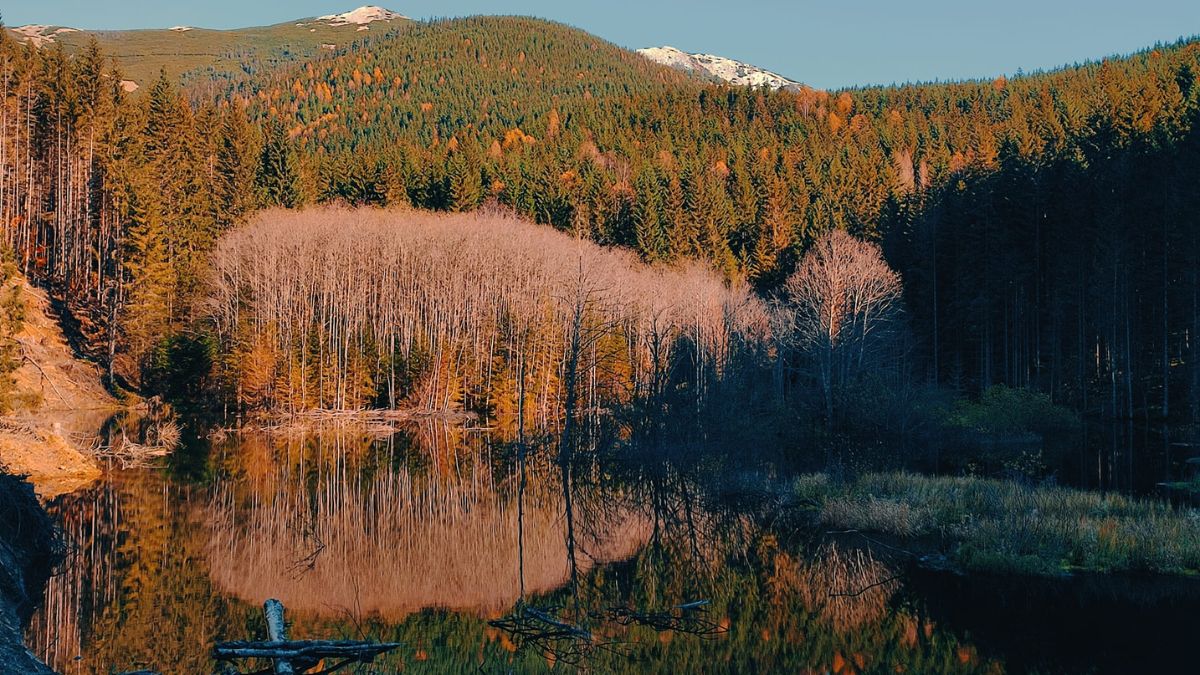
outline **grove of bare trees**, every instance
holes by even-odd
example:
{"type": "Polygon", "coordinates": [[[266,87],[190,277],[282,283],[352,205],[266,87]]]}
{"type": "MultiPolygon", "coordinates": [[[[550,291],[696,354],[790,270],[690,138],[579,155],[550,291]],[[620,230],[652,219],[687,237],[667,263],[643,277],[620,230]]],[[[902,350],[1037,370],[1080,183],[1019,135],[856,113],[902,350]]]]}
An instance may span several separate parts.
{"type": "Polygon", "coordinates": [[[314,408],[346,409],[407,406],[436,410],[483,409],[510,420],[520,411],[531,421],[553,421],[567,408],[595,413],[608,406],[659,394],[665,387],[686,388],[701,401],[709,384],[720,379],[737,354],[766,350],[770,335],[767,307],[745,285],[728,283],[696,263],[673,268],[646,266],[633,253],[607,248],[500,213],[452,215],[325,208],[302,211],[268,211],[221,239],[212,257],[213,273],[207,309],[223,352],[222,373],[244,407],[291,411],[314,408]]]}

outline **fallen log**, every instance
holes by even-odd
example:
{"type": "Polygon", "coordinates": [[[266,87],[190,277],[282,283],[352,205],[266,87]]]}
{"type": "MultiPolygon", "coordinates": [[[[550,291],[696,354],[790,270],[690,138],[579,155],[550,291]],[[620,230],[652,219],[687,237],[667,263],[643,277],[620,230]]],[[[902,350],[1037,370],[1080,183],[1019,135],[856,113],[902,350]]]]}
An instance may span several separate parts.
{"type": "MultiPolygon", "coordinates": [[[[372,660],[376,656],[399,648],[403,643],[382,643],[351,641],[296,640],[291,641],[241,642],[227,642],[217,643],[213,650],[213,657],[218,660],[230,660],[255,658],[293,660],[300,658],[357,657],[364,662],[372,660]]],[[[277,668],[276,672],[283,672],[277,668]]]]}
{"type": "Polygon", "coordinates": [[[213,648],[212,658],[217,661],[234,661],[244,659],[263,659],[271,661],[275,675],[292,675],[304,673],[326,658],[339,658],[344,660],[332,668],[319,672],[330,673],[353,663],[370,663],[378,656],[398,648],[403,643],[383,643],[364,641],[304,640],[288,640],[283,605],[277,600],[271,599],[264,602],[264,612],[267,622],[269,639],[265,641],[228,641],[216,643],[213,648]]]}

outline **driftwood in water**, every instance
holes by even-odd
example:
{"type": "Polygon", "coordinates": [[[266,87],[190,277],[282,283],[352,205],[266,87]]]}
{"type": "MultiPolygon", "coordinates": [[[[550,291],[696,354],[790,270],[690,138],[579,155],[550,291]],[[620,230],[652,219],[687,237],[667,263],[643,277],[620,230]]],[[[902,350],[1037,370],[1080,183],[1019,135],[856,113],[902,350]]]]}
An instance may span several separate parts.
{"type": "Polygon", "coordinates": [[[584,628],[559,620],[552,615],[551,610],[542,610],[527,606],[520,606],[511,615],[490,621],[489,625],[509,633],[519,647],[533,646],[545,653],[554,655],[556,660],[569,664],[577,664],[596,647],[593,634],[584,628]]]}
{"type": "Polygon", "coordinates": [[[670,631],[695,635],[707,639],[728,631],[725,627],[708,619],[705,608],[709,603],[708,599],[679,604],[667,611],[638,611],[624,607],[614,607],[602,612],[592,613],[593,618],[601,618],[623,625],[637,624],[649,627],[661,632],[670,631]]]}
{"type": "MultiPolygon", "coordinates": [[[[585,627],[564,621],[556,617],[553,609],[540,609],[520,604],[510,615],[487,622],[492,626],[510,634],[519,648],[532,646],[564,663],[577,664],[598,648],[612,652],[617,642],[598,642],[596,635],[585,627]]],[[[647,626],[661,632],[671,631],[709,639],[727,631],[727,627],[710,621],[705,614],[709,600],[699,600],[674,606],[670,610],[642,612],[620,607],[586,613],[586,617],[601,622],[610,622],[625,626],[633,624],[647,626]]]]}
{"type": "Polygon", "coordinates": [[[268,630],[268,641],[232,641],[217,643],[211,653],[215,661],[232,661],[244,659],[264,659],[272,661],[274,674],[279,675],[292,675],[305,673],[326,658],[341,658],[341,662],[312,675],[331,673],[353,663],[369,663],[378,656],[400,647],[402,643],[378,643],[362,641],[300,640],[288,640],[283,605],[278,600],[270,599],[263,604],[268,630]]]}

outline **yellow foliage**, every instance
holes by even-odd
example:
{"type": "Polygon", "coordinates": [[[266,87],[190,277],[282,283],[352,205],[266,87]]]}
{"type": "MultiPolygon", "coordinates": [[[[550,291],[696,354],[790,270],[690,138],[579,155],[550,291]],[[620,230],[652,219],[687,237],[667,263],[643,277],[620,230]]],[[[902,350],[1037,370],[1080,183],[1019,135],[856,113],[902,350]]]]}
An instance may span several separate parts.
{"type": "Polygon", "coordinates": [[[828,122],[831,132],[837,134],[844,125],[844,119],[834,112],[828,112],[828,122]]]}
{"type": "Polygon", "coordinates": [[[850,114],[853,108],[853,100],[849,92],[842,92],[838,97],[836,101],[836,109],[839,114],[844,117],[850,114]]]}

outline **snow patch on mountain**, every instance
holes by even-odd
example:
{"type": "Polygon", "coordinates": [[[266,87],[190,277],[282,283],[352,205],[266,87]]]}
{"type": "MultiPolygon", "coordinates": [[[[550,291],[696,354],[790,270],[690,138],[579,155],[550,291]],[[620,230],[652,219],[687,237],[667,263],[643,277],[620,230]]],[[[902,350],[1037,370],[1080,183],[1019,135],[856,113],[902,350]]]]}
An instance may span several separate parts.
{"type": "Polygon", "coordinates": [[[193,30],[193,28],[189,26],[174,26],[169,29],[170,31],[175,32],[185,32],[193,30]]]}
{"type": "Polygon", "coordinates": [[[317,21],[322,21],[334,26],[357,24],[361,27],[376,21],[382,21],[389,22],[393,20],[404,20],[408,18],[400,14],[378,6],[363,6],[344,13],[317,17],[317,21]]]}
{"type": "Polygon", "coordinates": [[[19,35],[23,40],[31,42],[38,48],[48,43],[54,42],[54,37],[63,33],[80,32],[74,28],[45,25],[32,24],[12,28],[13,32],[19,35]]]}
{"type": "Polygon", "coordinates": [[[765,87],[773,89],[795,89],[804,86],[799,83],[776,73],[746,63],[715,55],[700,53],[688,53],[670,46],[639,49],[638,54],[657,63],[681,70],[709,76],[736,86],[765,87]]]}

